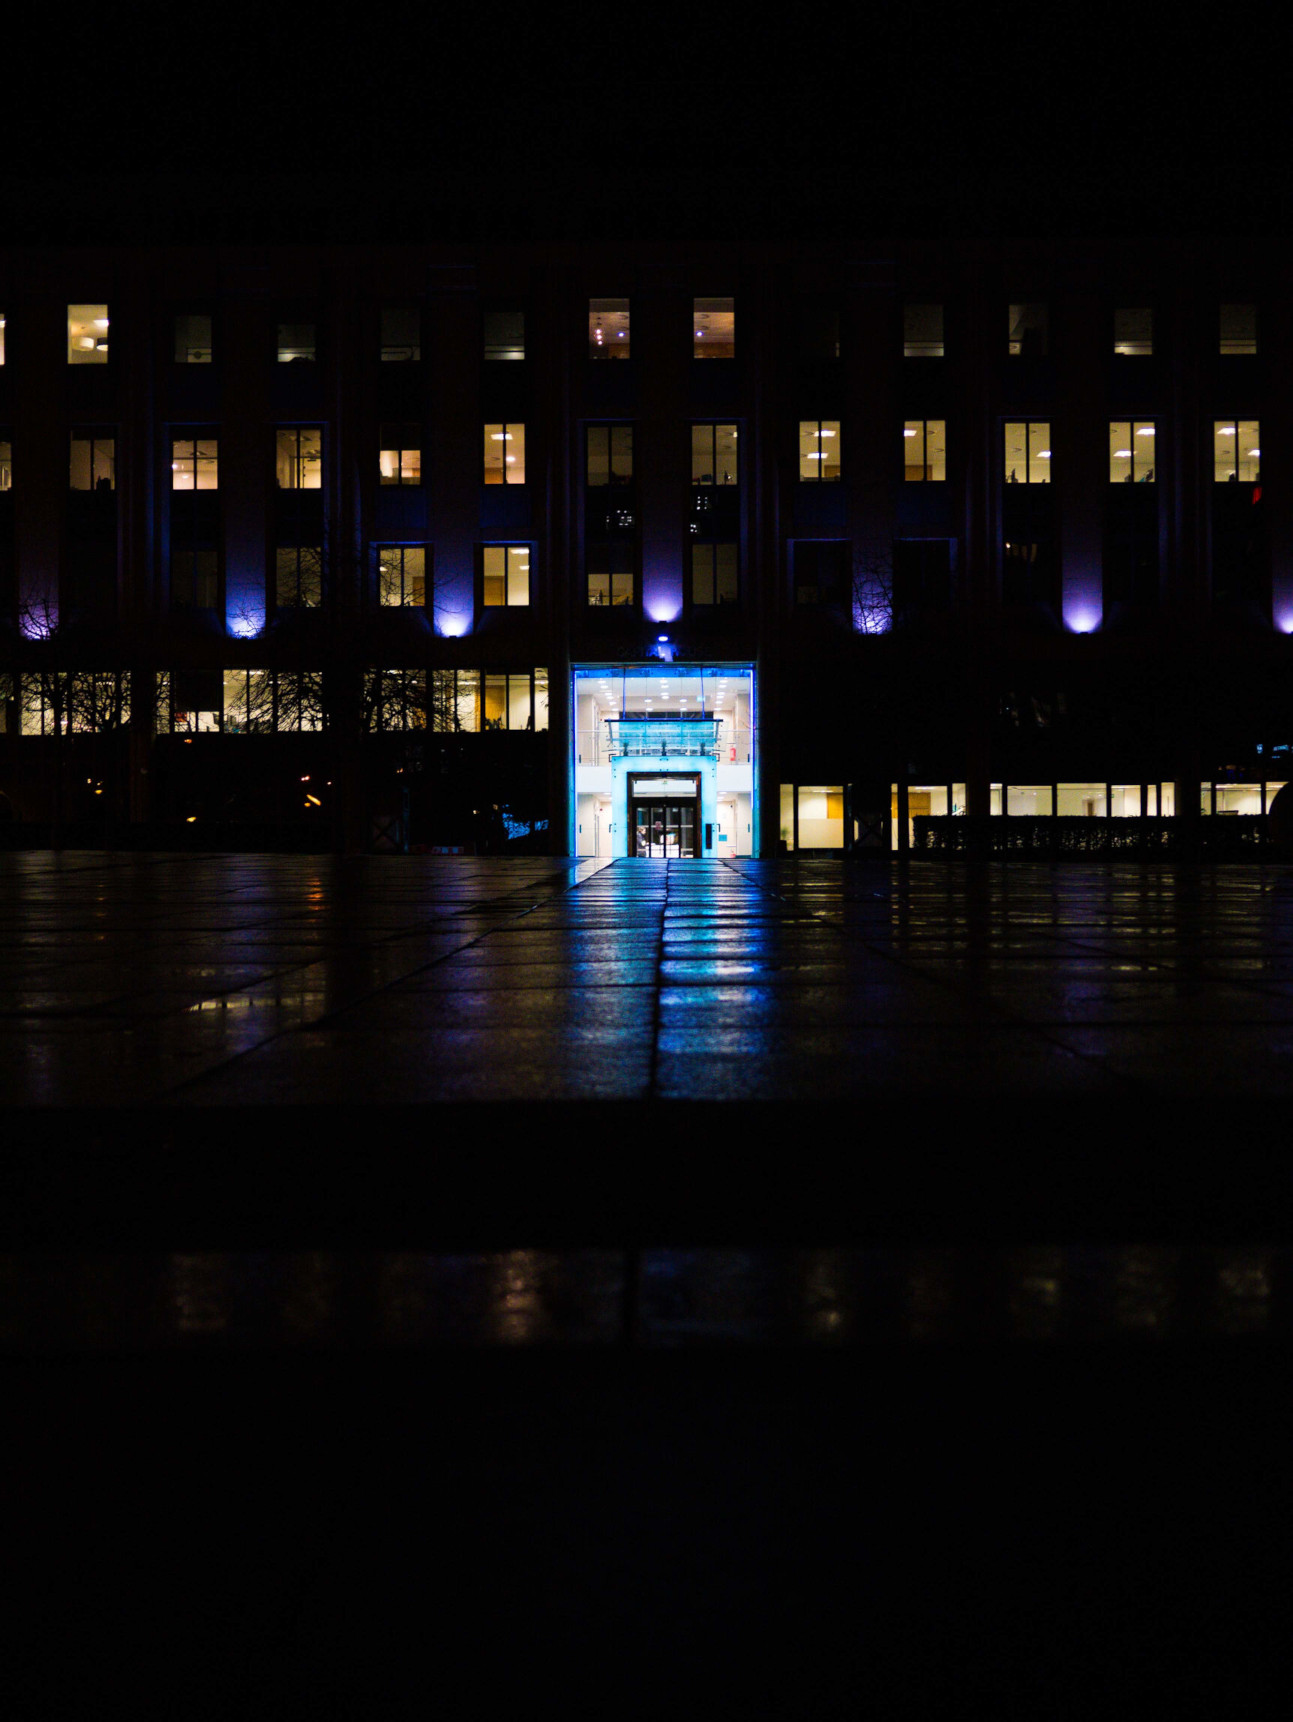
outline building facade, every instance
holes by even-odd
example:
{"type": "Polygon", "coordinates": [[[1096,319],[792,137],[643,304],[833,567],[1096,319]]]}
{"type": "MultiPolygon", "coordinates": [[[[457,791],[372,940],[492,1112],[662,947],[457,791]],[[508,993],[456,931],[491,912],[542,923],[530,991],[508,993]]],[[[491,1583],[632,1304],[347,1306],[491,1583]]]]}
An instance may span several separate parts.
{"type": "Polygon", "coordinates": [[[1293,316],[1282,248],[1171,242],[542,245],[16,250],[0,253],[0,781],[10,831],[153,833],[193,826],[211,841],[689,857],[919,845],[958,818],[1175,819],[1262,814],[1286,773],[1293,719],[1293,316]]]}

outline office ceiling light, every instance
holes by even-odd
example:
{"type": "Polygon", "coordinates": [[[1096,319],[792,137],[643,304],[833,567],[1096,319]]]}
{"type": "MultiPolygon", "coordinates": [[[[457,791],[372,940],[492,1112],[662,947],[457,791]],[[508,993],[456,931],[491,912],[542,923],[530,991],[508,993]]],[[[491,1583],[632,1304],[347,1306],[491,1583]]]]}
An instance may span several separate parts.
{"type": "Polygon", "coordinates": [[[1153,437],[1155,434],[1155,427],[1151,426],[1144,426],[1137,429],[1136,435],[1144,437],[1145,436],[1153,437]]]}

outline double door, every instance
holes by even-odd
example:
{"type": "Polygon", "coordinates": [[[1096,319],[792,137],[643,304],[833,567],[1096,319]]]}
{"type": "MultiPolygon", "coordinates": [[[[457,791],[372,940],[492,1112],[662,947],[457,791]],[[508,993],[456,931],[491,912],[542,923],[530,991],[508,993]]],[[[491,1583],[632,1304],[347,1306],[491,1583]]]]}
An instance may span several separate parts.
{"type": "Polygon", "coordinates": [[[674,859],[694,858],[698,855],[696,800],[644,800],[633,802],[632,845],[631,854],[639,858],[674,859]]]}

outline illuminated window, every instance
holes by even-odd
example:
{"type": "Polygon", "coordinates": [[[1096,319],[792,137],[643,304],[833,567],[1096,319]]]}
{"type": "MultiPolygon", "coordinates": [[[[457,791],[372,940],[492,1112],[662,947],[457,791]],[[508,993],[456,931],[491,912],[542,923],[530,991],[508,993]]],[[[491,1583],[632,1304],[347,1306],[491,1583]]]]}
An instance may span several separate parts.
{"type": "Polygon", "coordinates": [[[73,491],[112,491],[115,486],[115,440],[112,436],[90,431],[73,431],[71,436],[69,485],[73,491]]]}
{"type": "Polygon", "coordinates": [[[68,304],[68,364],[107,364],[109,355],[109,317],[107,304],[68,304]]]}
{"type": "Polygon", "coordinates": [[[738,601],[738,547],[735,543],[697,544],[691,545],[691,603],[703,607],[732,604],[738,601]]]}
{"type": "Polygon", "coordinates": [[[1045,421],[1007,421],[1004,425],[1004,469],[1006,484],[1048,484],[1051,478],[1050,424],[1045,421]]]}
{"type": "Polygon", "coordinates": [[[172,443],[172,491],[214,490],[218,488],[218,440],[213,437],[175,437],[172,443]]]}
{"type": "Polygon", "coordinates": [[[1217,483],[1235,482],[1256,483],[1260,477],[1260,438],[1259,421],[1214,421],[1214,478],[1217,483]]]}
{"type": "Polygon", "coordinates": [[[0,435],[0,492],[8,492],[12,487],[12,444],[7,435],[0,435]]]}
{"type": "Polygon", "coordinates": [[[836,482],[840,480],[840,421],[817,421],[799,421],[799,477],[801,481],[836,482]]]}
{"type": "Polygon", "coordinates": [[[626,359],[630,357],[630,301],[626,298],[598,298],[589,300],[588,326],[589,356],[595,359],[626,359]]]}
{"type": "Polygon", "coordinates": [[[1114,354],[1122,357],[1153,356],[1153,310],[1148,307],[1136,308],[1119,308],[1114,310],[1114,354]]]}
{"type": "Polygon", "coordinates": [[[1048,306],[1044,301],[1010,304],[1008,316],[1008,355],[1029,358],[1045,357],[1048,350],[1048,306]]]}
{"type": "Polygon", "coordinates": [[[4,313],[0,311],[0,368],[5,364],[5,340],[6,318],[4,313]]]}
{"type": "Polygon", "coordinates": [[[1221,304],[1219,311],[1219,351],[1222,356],[1234,356],[1253,355],[1257,353],[1257,311],[1254,303],[1240,304],[1221,304]]]}
{"type": "Polygon", "coordinates": [[[482,726],[483,730],[529,730],[534,728],[534,706],[531,674],[526,672],[506,674],[486,672],[483,676],[482,726]]]}
{"type": "Polygon", "coordinates": [[[210,364],[213,358],[212,319],[209,314],[178,314],[174,320],[174,357],[177,364],[210,364]]]}
{"type": "Polygon", "coordinates": [[[1111,483],[1153,483],[1155,476],[1155,424],[1151,421],[1109,421],[1109,479],[1111,483]]]}
{"type": "Polygon", "coordinates": [[[946,478],[946,428],[944,420],[908,420],[903,425],[903,451],[904,477],[907,482],[943,482],[946,478]]]}
{"type": "Polygon", "coordinates": [[[482,605],[487,608],[528,606],[530,602],[530,549],[529,545],[509,546],[488,545],[482,549],[482,605]]]}
{"type": "Polygon", "coordinates": [[[313,322],[279,322],[276,326],[276,351],[278,363],[314,363],[317,359],[317,325],[313,322]]]}
{"type": "Polygon", "coordinates": [[[275,552],[275,601],[279,608],[317,608],[322,603],[322,564],[323,554],[321,546],[281,546],[275,552]]]}
{"type": "Polygon", "coordinates": [[[588,546],[587,600],[590,607],[627,607],[636,604],[634,565],[635,553],[632,542],[608,540],[588,546]]]}
{"type": "Polygon", "coordinates": [[[734,424],[693,424],[692,429],[692,486],[735,485],[738,481],[738,427],[734,424]]]}
{"type": "Polygon", "coordinates": [[[696,297],[693,302],[693,354],[696,359],[732,359],[735,352],[735,329],[734,300],[730,297],[696,297]]]}
{"type": "Polygon", "coordinates": [[[281,427],[276,431],[276,476],[279,489],[321,489],[322,431],[316,428],[281,427]]]}
{"type": "Polygon", "coordinates": [[[483,312],[483,358],[489,362],[523,361],[525,357],[525,314],[518,310],[496,310],[483,312]]]}
{"type": "Polygon", "coordinates": [[[383,486],[420,485],[422,481],[422,434],[419,424],[407,423],[383,423],[380,428],[380,443],[379,460],[380,482],[383,486]]]}
{"type": "Polygon", "coordinates": [[[378,732],[420,730],[427,726],[427,673],[419,669],[375,669],[367,672],[364,679],[364,693],[366,728],[378,732]]]}
{"type": "Polygon", "coordinates": [[[531,672],[509,673],[483,672],[479,669],[433,670],[430,677],[429,698],[432,729],[437,731],[475,733],[482,729],[499,730],[546,730],[548,726],[548,671],[537,667],[531,672]]]}
{"type": "Polygon", "coordinates": [[[633,477],[633,427],[629,425],[594,425],[587,428],[587,484],[591,487],[615,486],[630,484],[633,477]]]}
{"type": "Polygon", "coordinates": [[[525,424],[486,423],[483,430],[484,484],[525,484],[525,424]]]}
{"type": "Polygon", "coordinates": [[[940,358],[944,356],[944,309],[942,303],[912,303],[904,306],[904,339],[903,352],[905,358],[940,358]]]}
{"type": "Polygon", "coordinates": [[[388,307],[381,308],[380,356],[382,362],[415,362],[421,360],[421,315],[416,307],[388,307]]]}
{"type": "Polygon", "coordinates": [[[426,550],[424,546],[379,546],[377,551],[378,601],[381,606],[424,608],[426,603],[426,550]]]}

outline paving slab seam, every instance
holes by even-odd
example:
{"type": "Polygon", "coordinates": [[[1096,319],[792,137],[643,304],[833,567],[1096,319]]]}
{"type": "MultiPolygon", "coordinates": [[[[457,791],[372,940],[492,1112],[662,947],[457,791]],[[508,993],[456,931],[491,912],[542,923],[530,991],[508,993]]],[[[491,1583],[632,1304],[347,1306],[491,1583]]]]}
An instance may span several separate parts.
{"type": "MultiPolygon", "coordinates": [[[[183,1093],[218,1070],[230,1068],[255,1053],[305,1029],[316,1029],[404,983],[415,975],[429,971],[489,938],[496,928],[485,928],[427,963],[416,963],[405,972],[387,980],[341,1006],[315,1017],[304,1017],[225,1057],[215,1058],[146,1103],[151,1107],[163,1107],[182,1097],[183,1093]]],[[[278,972],[283,977],[294,975],[302,976],[336,959],[316,958],[309,962],[291,965],[278,972]]],[[[557,869],[564,877],[561,891],[573,890],[582,880],[570,878],[580,870],[577,866],[557,869]]],[[[374,949],[410,936],[407,932],[395,931],[361,948],[374,949]]],[[[222,1000],[256,992],[253,985],[216,996],[222,1000]]],[[[530,901],[526,907],[515,912],[511,918],[521,919],[541,905],[530,901]]],[[[513,895],[531,895],[529,886],[522,886],[513,895]]]]}

